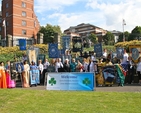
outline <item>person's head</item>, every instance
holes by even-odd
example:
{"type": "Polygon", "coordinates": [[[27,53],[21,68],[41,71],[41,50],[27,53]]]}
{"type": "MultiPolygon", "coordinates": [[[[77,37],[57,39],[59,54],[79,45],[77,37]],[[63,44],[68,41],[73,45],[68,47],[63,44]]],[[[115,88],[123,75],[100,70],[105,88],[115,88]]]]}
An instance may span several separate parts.
{"type": "Polygon", "coordinates": [[[69,63],[69,59],[65,59],[65,63],[68,64],[69,63]]]}
{"type": "Polygon", "coordinates": [[[126,49],[124,49],[124,53],[126,53],[126,49]]]}
{"type": "Polygon", "coordinates": [[[41,64],[42,62],[42,60],[39,60],[38,63],[41,64]]]}
{"type": "Polygon", "coordinates": [[[10,65],[10,61],[8,59],[7,64],[10,65]]]}
{"type": "Polygon", "coordinates": [[[105,52],[107,52],[107,49],[102,50],[105,52]]]}
{"type": "Polygon", "coordinates": [[[139,57],[138,60],[138,62],[141,62],[141,57],[139,57]]]}
{"type": "Polygon", "coordinates": [[[27,64],[27,60],[26,60],[22,63],[27,64]]]}
{"type": "Polygon", "coordinates": [[[46,57],[45,62],[48,62],[48,59],[46,57]]]}
{"type": "Polygon", "coordinates": [[[4,66],[4,62],[2,62],[4,61],[0,62],[0,66],[4,66]]]}
{"type": "Polygon", "coordinates": [[[74,59],[73,57],[72,62],[75,62],[75,58],[74,59]]]}

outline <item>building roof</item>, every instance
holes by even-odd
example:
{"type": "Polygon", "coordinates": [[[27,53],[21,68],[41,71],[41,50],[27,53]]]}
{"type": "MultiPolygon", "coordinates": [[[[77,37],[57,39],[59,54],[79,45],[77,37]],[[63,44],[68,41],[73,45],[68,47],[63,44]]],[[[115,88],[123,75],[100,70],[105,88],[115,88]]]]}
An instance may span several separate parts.
{"type": "Polygon", "coordinates": [[[76,26],[69,26],[71,27],[65,30],[64,31],[64,32],[71,29],[76,29],[82,27],[91,26],[96,28],[103,29],[104,31],[104,29],[91,24],[87,23],[88,24],[82,23],[80,24],[79,24],[76,26]]]}

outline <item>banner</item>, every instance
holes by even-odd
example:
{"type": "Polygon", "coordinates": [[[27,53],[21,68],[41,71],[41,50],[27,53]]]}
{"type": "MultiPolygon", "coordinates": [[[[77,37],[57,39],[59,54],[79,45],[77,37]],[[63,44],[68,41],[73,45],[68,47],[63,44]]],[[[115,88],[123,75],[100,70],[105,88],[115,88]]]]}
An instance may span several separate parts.
{"type": "Polygon", "coordinates": [[[46,56],[45,54],[39,54],[37,59],[39,60],[37,61],[41,60],[42,62],[43,63],[44,63],[46,56]]]}
{"type": "Polygon", "coordinates": [[[46,89],[49,90],[77,90],[92,91],[94,90],[95,82],[95,80],[94,73],[48,73],[47,80],[47,85],[46,89]]]}
{"type": "Polygon", "coordinates": [[[58,58],[59,56],[58,47],[58,43],[49,43],[49,51],[48,49],[49,53],[49,58],[58,58]]]}
{"type": "Polygon", "coordinates": [[[82,45],[82,41],[80,37],[74,37],[72,38],[73,46],[73,52],[78,52],[83,51],[82,45]]]}
{"type": "Polygon", "coordinates": [[[118,59],[123,59],[124,49],[125,48],[116,48],[117,56],[118,59]]]}
{"type": "Polygon", "coordinates": [[[26,39],[19,39],[19,44],[20,50],[26,50],[26,39]]]}
{"type": "Polygon", "coordinates": [[[63,48],[65,49],[69,49],[70,47],[70,36],[63,36],[62,38],[63,48]]]}
{"type": "Polygon", "coordinates": [[[100,42],[99,44],[95,44],[94,47],[94,52],[96,53],[96,57],[102,57],[103,56],[102,49],[102,44],[100,42]]]}
{"type": "Polygon", "coordinates": [[[132,48],[132,58],[133,60],[137,60],[139,57],[139,52],[137,48],[132,48]]]}

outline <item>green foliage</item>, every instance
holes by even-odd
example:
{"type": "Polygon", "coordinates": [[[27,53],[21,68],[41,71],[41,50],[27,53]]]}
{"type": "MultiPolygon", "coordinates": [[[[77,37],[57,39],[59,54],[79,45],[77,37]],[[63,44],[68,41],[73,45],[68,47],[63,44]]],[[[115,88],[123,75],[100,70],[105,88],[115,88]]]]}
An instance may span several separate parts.
{"type": "Polygon", "coordinates": [[[98,40],[97,36],[93,33],[88,36],[88,37],[94,44],[98,42],[98,40]]]}
{"type": "Polygon", "coordinates": [[[106,46],[107,45],[114,45],[115,41],[114,36],[111,32],[107,32],[106,35],[103,36],[103,40],[106,46]]]}
{"type": "Polygon", "coordinates": [[[129,41],[132,40],[141,40],[141,26],[136,26],[132,31],[129,37],[129,41]]]}
{"type": "MultiPolygon", "coordinates": [[[[129,39],[130,34],[127,30],[126,32],[124,32],[125,41],[128,41],[129,39]]],[[[122,32],[119,36],[118,42],[123,42],[123,34],[122,32]]]]}
{"type": "Polygon", "coordinates": [[[141,111],[141,106],[140,108],[141,102],[141,96],[140,92],[100,92],[96,91],[92,92],[80,91],[55,91],[39,90],[35,90],[15,89],[2,89],[4,90],[0,90],[0,113],[140,113],[141,111]]]}
{"type": "Polygon", "coordinates": [[[62,35],[62,34],[60,26],[56,25],[58,26],[53,26],[49,24],[48,24],[44,27],[45,26],[41,26],[39,33],[40,32],[44,34],[43,40],[44,44],[49,43],[53,43],[55,40],[55,34],[57,33],[61,35],[62,35]]]}

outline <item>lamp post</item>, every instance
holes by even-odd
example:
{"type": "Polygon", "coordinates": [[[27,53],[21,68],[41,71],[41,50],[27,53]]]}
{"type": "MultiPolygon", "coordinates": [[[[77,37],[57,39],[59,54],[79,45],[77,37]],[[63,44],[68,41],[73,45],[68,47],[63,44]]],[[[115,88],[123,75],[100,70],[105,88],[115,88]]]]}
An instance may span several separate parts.
{"type": "Polygon", "coordinates": [[[123,43],[125,40],[124,29],[124,25],[126,25],[124,18],[123,21],[122,25],[123,29],[123,43]]]}

